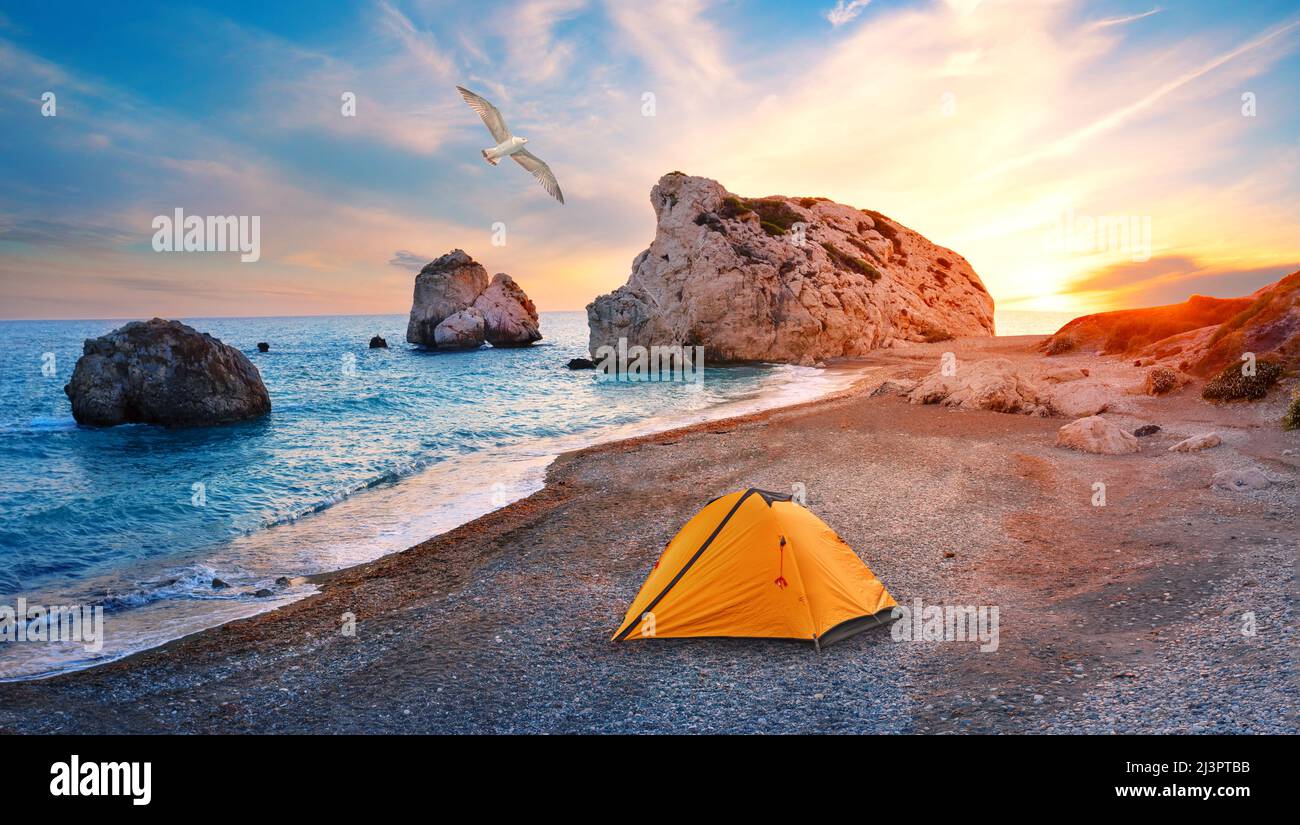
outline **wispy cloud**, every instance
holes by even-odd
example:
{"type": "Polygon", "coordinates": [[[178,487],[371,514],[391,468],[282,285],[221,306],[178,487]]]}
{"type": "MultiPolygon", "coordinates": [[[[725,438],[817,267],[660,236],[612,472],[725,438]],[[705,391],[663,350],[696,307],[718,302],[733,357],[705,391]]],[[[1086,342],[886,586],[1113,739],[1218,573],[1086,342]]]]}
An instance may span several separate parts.
{"type": "Polygon", "coordinates": [[[380,16],[380,22],[388,32],[394,36],[404,49],[425,67],[444,77],[450,77],[454,72],[454,61],[442,50],[431,32],[421,30],[401,11],[386,0],[376,0],[376,6],[380,16]]]}
{"type": "Polygon", "coordinates": [[[1148,11],[1134,14],[1100,19],[1090,24],[1089,28],[1094,30],[1123,25],[1152,16],[1164,10],[1159,7],[1154,7],[1148,11]]]}
{"type": "Polygon", "coordinates": [[[1135,101],[1112,111],[1081,128],[1039,149],[999,163],[981,175],[979,179],[985,179],[1028,166],[1048,157],[1059,157],[1079,150],[1092,139],[1115,128],[1139,114],[1148,110],[1166,96],[1235,59],[1267,45],[1285,36],[1300,27],[1300,19],[1276,27],[1169,80],[1158,84],[1152,90],[1135,101]]]}
{"type": "Polygon", "coordinates": [[[872,0],[837,0],[836,6],[825,13],[826,18],[834,28],[851,22],[859,16],[866,8],[872,0]]]}
{"type": "Polygon", "coordinates": [[[428,263],[435,259],[436,256],[424,255],[411,252],[407,250],[397,250],[388,262],[391,265],[403,269],[417,272],[424,268],[428,263]]]}

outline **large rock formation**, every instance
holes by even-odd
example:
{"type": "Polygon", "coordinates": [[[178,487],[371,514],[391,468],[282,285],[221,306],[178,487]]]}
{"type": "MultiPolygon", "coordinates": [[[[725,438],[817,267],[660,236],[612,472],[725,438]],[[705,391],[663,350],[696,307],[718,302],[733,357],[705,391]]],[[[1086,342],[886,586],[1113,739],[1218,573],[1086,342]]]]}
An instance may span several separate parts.
{"type": "Polygon", "coordinates": [[[482,313],[485,320],[484,335],[487,341],[494,346],[505,347],[528,346],[541,339],[538,314],[534,304],[510,276],[504,273],[497,273],[485,291],[475,299],[473,306],[482,313]]]}
{"type": "Polygon", "coordinates": [[[628,283],[588,305],[590,352],[626,337],[629,345],[703,345],[706,358],[717,361],[774,361],[808,363],[828,357],[857,355],[901,341],[935,341],[958,336],[993,335],[993,301],[966,260],[878,213],[857,209],[821,198],[738,198],[714,180],[671,172],[659,180],[650,193],[658,228],[650,247],[635,258],[628,283]]]}
{"type": "Polygon", "coordinates": [[[148,423],[170,425],[199,425],[229,422],[263,415],[272,409],[269,395],[257,369],[242,352],[179,322],[155,318],[146,322],[132,322],[100,338],[87,340],[65,392],[72,402],[73,416],[82,424],[108,426],[125,423],[148,423]]]}
{"type": "Polygon", "coordinates": [[[1229,300],[1194,296],[1183,304],[1101,313],[1074,319],[1041,345],[1050,356],[1076,349],[1137,357],[1145,366],[1155,363],[1205,378],[1240,360],[1244,353],[1253,352],[1258,360],[1271,360],[1291,369],[1300,366],[1300,270],[1250,295],[1229,300]]]}
{"type": "Polygon", "coordinates": [[[436,346],[435,331],[439,324],[452,315],[468,308],[490,283],[486,270],[462,250],[456,249],[428,264],[420,271],[415,280],[413,300],[406,338],[408,342],[428,346],[436,346]]]}
{"type": "Polygon", "coordinates": [[[408,342],[430,347],[469,348],[481,345],[484,340],[496,347],[528,346],[541,338],[538,315],[534,304],[509,275],[500,272],[489,282],[486,270],[462,250],[456,249],[425,266],[416,277],[413,300],[406,338],[408,342]],[[454,328],[439,329],[446,323],[453,323],[454,328]]]}

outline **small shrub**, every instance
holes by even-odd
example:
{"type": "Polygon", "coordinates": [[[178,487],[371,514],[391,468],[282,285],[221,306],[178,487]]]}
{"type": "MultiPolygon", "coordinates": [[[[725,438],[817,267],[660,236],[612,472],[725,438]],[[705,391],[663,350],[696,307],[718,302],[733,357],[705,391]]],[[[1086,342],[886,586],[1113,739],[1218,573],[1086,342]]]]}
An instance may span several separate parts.
{"type": "Polygon", "coordinates": [[[765,233],[770,236],[779,236],[784,235],[786,231],[779,226],[765,220],[760,222],[760,226],[765,233]]]}
{"type": "Polygon", "coordinates": [[[810,197],[800,198],[799,203],[803,208],[807,209],[811,209],[813,205],[817,202],[817,199],[810,197]]]}
{"type": "Polygon", "coordinates": [[[1202,393],[1203,399],[1217,401],[1244,400],[1257,400],[1265,397],[1269,389],[1280,377],[1283,370],[1279,364],[1269,361],[1257,361],[1254,376],[1242,375],[1242,364],[1232,364],[1207,383],[1202,393]]]}
{"type": "Polygon", "coordinates": [[[719,214],[726,218],[735,218],[739,216],[753,211],[740,199],[734,196],[728,196],[723,200],[723,204],[719,214]]]}
{"type": "Polygon", "coordinates": [[[1162,395],[1178,388],[1179,384],[1177,373],[1167,367],[1155,367],[1147,373],[1144,389],[1148,395],[1162,395]]]}
{"type": "Polygon", "coordinates": [[[1073,338],[1067,335],[1060,335],[1058,334],[1049,339],[1046,345],[1045,354],[1051,356],[1065,353],[1074,349],[1076,344],[1073,338]]]}
{"type": "Polygon", "coordinates": [[[1282,426],[1284,430],[1293,430],[1300,429],[1300,391],[1297,391],[1293,396],[1288,408],[1282,419],[1282,426]]]}
{"type": "Polygon", "coordinates": [[[795,223],[802,221],[803,217],[783,200],[778,198],[756,199],[745,201],[744,205],[758,214],[761,223],[769,223],[781,230],[778,234],[782,234],[792,228],[795,223]]]}
{"type": "Polygon", "coordinates": [[[859,258],[842,252],[828,242],[822,242],[821,245],[836,266],[841,269],[856,272],[865,276],[873,283],[879,280],[883,276],[874,266],[859,258]]]}

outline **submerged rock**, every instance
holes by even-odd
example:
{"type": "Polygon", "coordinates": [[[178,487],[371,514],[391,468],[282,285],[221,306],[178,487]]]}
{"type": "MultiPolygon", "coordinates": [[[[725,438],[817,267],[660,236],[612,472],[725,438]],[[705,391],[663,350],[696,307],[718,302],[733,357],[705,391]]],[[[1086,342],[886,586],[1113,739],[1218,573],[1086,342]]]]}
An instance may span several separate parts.
{"type": "Polygon", "coordinates": [[[261,353],[265,353],[269,351],[270,347],[268,342],[260,342],[256,344],[257,350],[261,353]]]}
{"type": "Polygon", "coordinates": [[[875,348],[906,341],[936,341],[955,336],[992,336],[994,302],[967,261],[881,214],[815,198],[766,197],[742,200],[711,179],[672,173],[661,178],[650,193],[657,220],[656,235],[649,248],[635,258],[628,283],[588,305],[589,349],[594,357],[601,346],[617,346],[621,337],[631,346],[703,345],[706,359],[718,361],[771,361],[812,364],[824,358],[861,355],[875,348]]]}
{"type": "Polygon", "coordinates": [[[226,423],[264,415],[271,410],[271,400],[258,370],[242,352],[180,322],[155,318],[146,322],[132,322],[100,338],[87,340],[65,392],[71,401],[74,418],[83,425],[109,426],[125,423],[146,423],[178,426],[226,423]]]}
{"type": "Polygon", "coordinates": [[[375,335],[369,340],[369,348],[373,349],[378,348],[388,348],[388,343],[383,337],[375,335]]]}
{"type": "Polygon", "coordinates": [[[1113,455],[1134,453],[1140,450],[1136,437],[1120,428],[1112,422],[1095,415],[1074,421],[1061,427],[1056,440],[1056,446],[1097,454],[1109,454],[1113,455]]]}
{"type": "Polygon", "coordinates": [[[573,370],[595,369],[596,365],[592,360],[580,357],[571,359],[567,365],[568,369],[573,370]]]}

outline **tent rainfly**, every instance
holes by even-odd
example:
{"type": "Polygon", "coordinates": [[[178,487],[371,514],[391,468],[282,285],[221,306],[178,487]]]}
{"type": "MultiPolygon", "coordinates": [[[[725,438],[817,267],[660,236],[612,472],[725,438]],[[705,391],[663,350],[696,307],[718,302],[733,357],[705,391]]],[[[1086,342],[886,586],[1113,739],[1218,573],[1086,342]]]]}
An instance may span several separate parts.
{"type": "Polygon", "coordinates": [[[733,637],[805,639],[813,641],[818,648],[890,621],[895,601],[854,551],[823,521],[789,496],[750,488],[715,499],[689,520],[668,544],[628,610],[614,641],[659,637],[733,637]]]}

